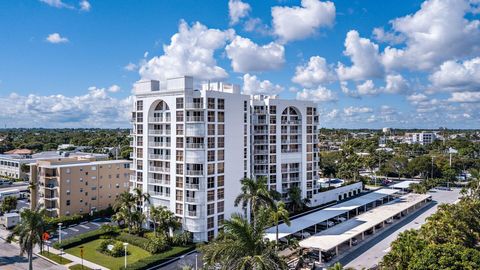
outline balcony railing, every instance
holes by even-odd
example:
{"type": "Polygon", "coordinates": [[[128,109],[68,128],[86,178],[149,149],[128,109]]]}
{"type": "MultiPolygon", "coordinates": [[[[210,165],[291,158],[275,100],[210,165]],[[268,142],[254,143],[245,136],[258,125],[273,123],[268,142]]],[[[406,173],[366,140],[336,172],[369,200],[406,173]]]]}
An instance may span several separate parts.
{"type": "Polygon", "coordinates": [[[200,201],[200,199],[195,197],[185,197],[185,201],[191,203],[199,203],[200,201]]]}
{"type": "Polygon", "coordinates": [[[149,166],[149,170],[155,172],[164,172],[168,173],[170,172],[170,168],[166,167],[165,167],[149,166]]]}
{"type": "Polygon", "coordinates": [[[268,130],[264,129],[260,130],[254,130],[254,134],[268,134],[268,130]]]}
{"type": "Polygon", "coordinates": [[[129,180],[133,182],[137,181],[137,179],[135,175],[130,175],[129,179],[131,179],[129,180]]]}
{"type": "Polygon", "coordinates": [[[150,117],[149,120],[150,123],[164,123],[171,122],[171,117],[150,117]]]}
{"type": "Polygon", "coordinates": [[[204,149],[204,144],[202,143],[186,143],[186,148],[189,149],[204,149]]]}
{"type": "Polygon", "coordinates": [[[300,152],[300,149],[281,149],[281,152],[284,153],[296,153],[300,152]]]}
{"type": "Polygon", "coordinates": [[[186,170],[186,175],[192,175],[194,176],[199,175],[203,175],[203,170],[186,170]]]}
{"type": "Polygon", "coordinates": [[[288,168],[286,169],[282,169],[282,173],[295,173],[300,171],[300,169],[298,168],[288,168]]]}
{"type": "Polygon", "coordinates": [[[268,144],[268,140],[254,140],[254,144],[268,144]]]}
{"type": "Polygon", "coordinates": [[[253,122],[254,125],[265,125],[267,124],[267,120],[265,119],[254,119],[253,122]]]}
{"type": "Polygon", "coordinates": [[[283,120],[280,122],[284,125],[297,125],[301,124],[301,120],[283,120]]]}
{"type": "Polygon", "coordinates": [[[149,178],[149,183],[154,184],[166,185],[170,185],[171,183],[171,181],[170,180],[160,179],[149,178]]]}
{"type": "Polygon", "coordinates": [[[170,196],[170,194],[166,193],[157,192],[153,191],[148,192],[153,196],[163,197],[165,198],[169,198],[170,196]]]}
{"type": "Polygon", "coordinates": [[[202,109],[204,108],[204,104],[202,103],[195,102],[193,103],[185,103],[185,109],[202,109]]]}
{"type": "Polygon", "coordinates": [[[254,160],[254,163],[257,164],[267,164],[270,162],[267,160],[254,160]]]}
{"type": "Polygon", "coordinates": [[[267,170],[254,170],[254,173],[257,174],[267,174],[270,172],[267,170]]]}
{"type": "Polygon", "coordinates": [[[46,183],[45,188],[50,189],[54,189],[58,187],[58,185],[56,184],[47,184],[46,183]]]}
{"type": "Polygon", "coordinates": [[[283,145],[284,144],[300,144],[301,142],[301,140],[296,139],[296,140],[294,139],[292,140],[283,140],[281,141],[283,145]]]}
{"type": "Polygon", "coordinates": [[[204,122],[204,117],[202,116],[186,116],[186,119],[185,117],[186,122],[204,122]]]}
{"type": "Polygon", "coordinates": [[[159,130],[151,129],[153,130],[149,130],[149,135],[169,135],[171,134],[171,130],[159,130]]]}
{"type": "Polygon", "coordinates": [[[151,159],[160,160],[170,160],[171,156],[169,155],[152,154],[149,154],[149,158],[151,159]]]}
{"type": "Polygon", "coordinates": [[[193,189],[197,190],[201,187],[199,186],[201,185],[197,184],[186,183],[185,186],[186,189],[193,189]]]}
{"type": "Polygon", "coordinates": [[[268,154],[268,150],[264,149],[266,150],[261,149],[263,150],[257,150],[259,149],[255,150],[254,149],[254,154],[268,154]]]}
{"type": "Polygon", "coordinates": [[[149,142],[149,147],[170,147],[171,145],[171,143],[169,142],[149,142]]]}

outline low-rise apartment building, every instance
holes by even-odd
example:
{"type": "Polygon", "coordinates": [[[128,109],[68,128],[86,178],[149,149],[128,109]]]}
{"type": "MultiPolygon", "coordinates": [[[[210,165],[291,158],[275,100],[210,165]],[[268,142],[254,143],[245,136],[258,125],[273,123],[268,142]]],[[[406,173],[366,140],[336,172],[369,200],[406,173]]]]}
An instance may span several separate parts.
{"type": "Polygon", "coordinates": [[[38,161],[30,166],[31,180],[36,186],[31,196],[31,201],[32,207],[36,207],[37,203],[43,205],[46,209],[48,215],[53,217],[77,214],[86,214],[93,211],[105,209],[113,205],[116,197],[121,193],[129,190],[130,166],[131,161],[125,160],[97,160],[94,158],[78,158],[62,158],[38,161]]]}

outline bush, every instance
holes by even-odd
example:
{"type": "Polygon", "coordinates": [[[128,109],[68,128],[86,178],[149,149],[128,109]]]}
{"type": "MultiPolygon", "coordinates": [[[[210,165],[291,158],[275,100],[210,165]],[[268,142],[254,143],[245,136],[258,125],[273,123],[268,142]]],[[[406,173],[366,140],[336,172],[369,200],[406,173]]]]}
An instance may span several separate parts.
{"type": "Polygon", "coordinates": [[[145,238],[125,233],[121,233],[117,238],[118,241],[125,242],[134,245],[143,249],[153,254],[161,252],[166,250],[169,249],[168,241],[163,237],[152,238],[150,239],[145,238]]]}
{"type": "Polygon", "coordinates": [[[101,210],[96,211],[92,214],[94,215],[87,214],[81,215],[77,214],[69,216],[56,217],[52,218],[53,217],[47,217],[46,220],[46,224],[47,230],[54,230],[58,227],[58,223],[62,223],[62,226],[68,226],[81,223],[81,222],[85,221],[89,221],[97,218],[108,217],[114,214],[112,207],[108,207],[108,208],[101,210]]]}
{"type": "MultiPolygon", "coordinates": [[[[104,254],[114,257],[119,257],[124,255],[124,248],[122,243],[114,240],[113,239],[109,239],[101,242],[100,245],[97,250],[98,251],[104,254]],[[109,250],[108,247],[109,245],[113,245],[113,246],[112,250],[109,250]]],[[[128,250],[126,254],[129,254],[128,250]]]]}
{"type": "Polygon", "coordinates": [[[171,238],[171,244],[174,246],[186,246],[192,243],[192,233],[187,231],[184,231],[184,232],[176,234],[171,238]]]}
{"type": "Polygon", "coordinates": [[[100,238],[100,236],[107,236],[105,235],[113,236],[117,234],[118,234],[117,230],[111,230],[110,228],[106,229],[104,227],[100,227],[102,228],[92,231],[73,237],[67,239],[62,241],[62,243],[56,242],[53,246],[57,249],[61,248],[66,249],[85,243],[100,238]]]}
{"type": "Polygon", "coordinates": [[[151,256],[141,259],[129,265],[128,265],[127,269],[121,266],[120,270],[143,270],[148,269],[156,265],[163,263],[195,249],[195,245],[191,245],[187,247],[175,247],[168,251],[159,254],[155,254],[151,256]]]}

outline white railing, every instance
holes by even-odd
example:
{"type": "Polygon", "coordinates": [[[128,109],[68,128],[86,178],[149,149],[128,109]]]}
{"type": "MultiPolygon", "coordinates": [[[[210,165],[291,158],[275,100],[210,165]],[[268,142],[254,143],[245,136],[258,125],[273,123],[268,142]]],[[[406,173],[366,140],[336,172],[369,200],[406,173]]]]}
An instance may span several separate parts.
{"type": "Polygon", "coordinates": [[[203,175],[203,170],[186,170],[186,175],[203,175]]]}
{"type": "Polygon", "coordinates": [[[171,184],[171,181],[169,180],[159,179],[149,178],[149,183],[154,184],[169,185],[171,184]]]}
{"type": "Polygon", "coordinates": [[[150,171],[157,172],[170,172],[170,168],[164,167],[151,166],[149,167],[150,171]]]}
{"type": "Polygon", "coordinates": [[[257,174],[268,174],[268,170],[254,170],[254,173],[257,174]]]}
{"type": "Polygon", "coordinates": [[[187,116],[186,119],[187,122],[204,122],[204,117],[202,116],[187,116]]]}
{"type": "Polygon", "coordinates": [[[185,197],[185,201],[187,202],[194,203],[199,203],[200,201],[200,199],[199,198],[191,197],[185,197]]]}
{"type": "Polygon", "coordinates": [[[193,149],[204,149],[204,144],[202,143],[186,143],[186,148],[193,149]]]}
{"type": "Polygon", "coordinates": [[[153,154],[149,154],[149,158],[152,159],[166,160],[170,160],[170,157],[172,156],[168,155],[153,154]]]}
{"type": "Polygon", "coordinates": [[[171,145],[171,143],[169,142],[149,142],[149,147],[170,147],[171,145]]]}
{"type": "Polygon", "coordinates": [[[268,144],[268,140],[255,140],[254,138],[254,144],[268,144]]]}
{"type": "Polygon", "coordinates": [[[171,117],[150,117],[148,122],[157,123],[171,122],[171,117]]]}
{"type": "Polygon", "coordinates": [[[264,149],[266,150],[254,150],[254,154],[268,154],[268,150],[264,149]]]}
{"type": "Polygon", "coordinates": [[[149,130],[149,135],[169,135],[171,134],[171,130],[149,130]]]}
{"type": "Polygon", "coordinates": [[[268,130],[264,129],[262,130],[254,130],[254,134],[268,134],[268,130]]]}
{"type": "Polygon", "coordinates": [[[186,189],[194,189],[198,190],[200,187],[200,185],[198,184],[194,184],[186,183],[185,186],[186,189]]]}
{"type": "Polygon", "coordinates": [[[185,109],[203,109],[203,103],[194,102],[192,103],[186,103],[185,105],[185,109]]]}

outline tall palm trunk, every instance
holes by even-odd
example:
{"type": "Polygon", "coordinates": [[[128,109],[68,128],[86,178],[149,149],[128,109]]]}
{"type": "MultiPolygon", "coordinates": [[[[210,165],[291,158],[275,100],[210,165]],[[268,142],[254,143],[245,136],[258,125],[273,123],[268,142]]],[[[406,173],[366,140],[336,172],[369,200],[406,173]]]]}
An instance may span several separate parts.
{"type": "Polygon", "coordinates": [[[278,223],[279,223],[277,219],[276,221],[276,247],[275,247],[278,252],[279,233],[279,228],[278,223]]]}
{"type": "Polygon", "coordinates": [[[33,247],[29,249],[28,252],[29,270],[33,270],[33,247]]]}

